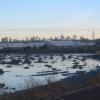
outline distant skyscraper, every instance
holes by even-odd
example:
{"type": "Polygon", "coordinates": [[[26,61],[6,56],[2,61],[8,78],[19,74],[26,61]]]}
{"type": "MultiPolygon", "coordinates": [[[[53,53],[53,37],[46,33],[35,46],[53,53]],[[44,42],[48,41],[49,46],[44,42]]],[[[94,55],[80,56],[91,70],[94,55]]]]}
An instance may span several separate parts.
{"type": "Polygon", "coordinates": [[[92,35],[92,40],[95,40],[95,32],[93,28],[92,35]]]}

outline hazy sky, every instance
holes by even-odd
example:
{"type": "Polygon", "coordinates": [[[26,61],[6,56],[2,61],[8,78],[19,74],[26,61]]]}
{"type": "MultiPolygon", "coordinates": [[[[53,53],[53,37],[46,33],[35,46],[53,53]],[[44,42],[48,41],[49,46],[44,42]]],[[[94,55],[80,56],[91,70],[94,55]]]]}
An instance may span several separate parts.
{"type": "Polygon", "coordinates": [[[49,28],[54,28],[58,31],[60,31],[56,29],[69,29],[74,30],[72,29],[84,30],[89,29],[90,31],[93,27],[96,31],[98,29],[99,31],[100,27],[100,0],[0,0],[0,30],[5,29],[3,30],[10,29],[15,29],[19,31],[19,29],[37,29],[46,28],[51,29],[49,28]]]}

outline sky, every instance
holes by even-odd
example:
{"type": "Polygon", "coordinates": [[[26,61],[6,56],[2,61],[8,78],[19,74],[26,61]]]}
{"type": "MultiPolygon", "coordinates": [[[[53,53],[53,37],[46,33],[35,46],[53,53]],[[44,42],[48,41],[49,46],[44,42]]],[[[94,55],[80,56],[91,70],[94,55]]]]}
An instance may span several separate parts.
{"type": "Polygon", "coordinates": [[[100,23],[100,0],[0,0],[0,31],[1,36],[6,36],[9,32],[10,34],[14,33],[16,36],[20,37],[20,34],[17,33],[22,33],[27,34],[34,31],[34,33],[38,31],[39,33],[40,34],[44,32],[45,30],[45,33],[53,31],[54,32],[65,32],[64,35],[67,31],[74,34],[79,34],[83,33],[86,34],[86,32],[88,37],[92,36],[90,34],[92,31],[92,29],[95,29],[96,33],[96,36],[99,37],[100,23]]]}

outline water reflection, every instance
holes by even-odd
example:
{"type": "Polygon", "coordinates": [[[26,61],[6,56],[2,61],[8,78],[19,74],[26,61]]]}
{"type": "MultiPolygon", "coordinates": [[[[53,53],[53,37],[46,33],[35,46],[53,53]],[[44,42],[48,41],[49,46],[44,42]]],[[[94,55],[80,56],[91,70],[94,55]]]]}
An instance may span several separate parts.
{"type": "MultiPolygon", "coordinates": [[[[0,58],[0,82],[3,87],[5,83],[5,89],[8,90],[21,90],[25,88],[25,81],[33,79],[36,81],[37,81],[41,84],[38,85],[45,84],[46,84],[46,78],[51,76],[55,77],[53,81],[57,81],[64,78],[69,77],[73,74],[76,73],[80,73],[89,72],[90,70],[94,70],[98,67],[100,66],[100,62],[98,60],[90,58],[90,56],[88,59],[87,55],[93,55],[91,54],[56,54],[48,55],[44,54],[38,54],[28,55],[23,54],[23,55],[18,54],[14,55],[16,54],[2,55],[1,53],[0,58]]],[[[30,82],[30,88],[31,86],[31,80],[30,82]]]]}

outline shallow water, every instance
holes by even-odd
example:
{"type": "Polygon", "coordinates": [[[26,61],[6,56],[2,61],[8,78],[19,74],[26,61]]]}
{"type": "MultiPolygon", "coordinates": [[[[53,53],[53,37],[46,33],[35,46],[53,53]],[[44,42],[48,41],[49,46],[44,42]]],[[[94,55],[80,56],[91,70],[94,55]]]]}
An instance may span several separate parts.
{"type": "Polygon", "coordinates": [[[4,73],[0,74],[0,83],[4,83],[5,85],[5,87],[4,87],[6,91],[15,91],[24,89],[29,88],[31,88],[34,84],[34,86],[46,84],[48,81],[48,79],[52,81],[57,81],[64,78],[69,77],[73,74],[78,72],[79,71],[90,72],[88,71],[95,70],[97,65],[100,66],[100,61],[90,58],[84,57],[88,55],[93,55],[91,54],[65,54],[61,55],[59,54],[47,55],[43,54],[37,55],[38,54],[28,55],[19,55],[11,54],[9,55],[0,55],[0,69],[3,69],[4,73]],[[20,60],[20,62],[16,63],[11,63],[12,59],[20,60]],[[29,63],[23,61],[25,61],[28,60],[31,62],[29,63]],[[40,62],[36,62],[40,59],[38,58],[41,58],[41,60],[40,62]],[[73,67],[74,65],[78,66],[80,67],[73,67]]]}

